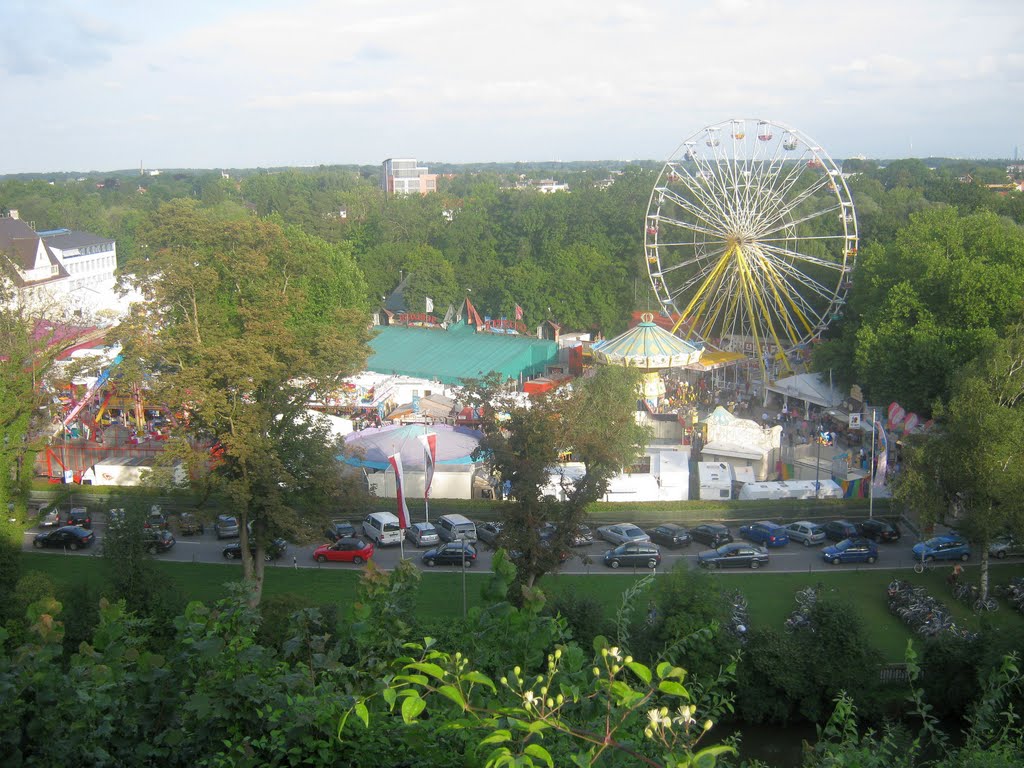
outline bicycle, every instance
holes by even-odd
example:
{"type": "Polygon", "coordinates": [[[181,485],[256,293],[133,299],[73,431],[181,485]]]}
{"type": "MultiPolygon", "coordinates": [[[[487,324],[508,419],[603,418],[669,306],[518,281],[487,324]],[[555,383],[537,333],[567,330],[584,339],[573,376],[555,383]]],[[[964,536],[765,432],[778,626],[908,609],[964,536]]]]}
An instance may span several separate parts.
{"type": "Polygon", "coordinates": [[[998,610],[999,606],[998,601],[994,598],[990,596],[983,599],[979,598],[974,602],[973,609],[976,613],[980,613],[983,611],[993,612],[998,610]]]}

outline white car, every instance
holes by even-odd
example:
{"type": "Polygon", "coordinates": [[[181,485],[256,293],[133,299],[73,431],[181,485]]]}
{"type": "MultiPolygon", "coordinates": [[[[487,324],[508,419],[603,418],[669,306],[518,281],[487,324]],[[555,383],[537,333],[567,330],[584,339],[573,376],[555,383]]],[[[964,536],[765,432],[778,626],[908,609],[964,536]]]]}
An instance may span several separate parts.
{"type": "Polygon", "coordinates": [[[650,542],[650,536],[636,525],[628,523],[597,527],[597,532],[599,537],[613,544],[617,545],[629,542],[650,542]]]}
{"type": "Polygon", "coordinates": [[[785,530],[790,540],[801,542],[806,547],[825,542],[826,538],[826,534],[822,526],[808,521],[799,521],[785,525],[785,530]]]}

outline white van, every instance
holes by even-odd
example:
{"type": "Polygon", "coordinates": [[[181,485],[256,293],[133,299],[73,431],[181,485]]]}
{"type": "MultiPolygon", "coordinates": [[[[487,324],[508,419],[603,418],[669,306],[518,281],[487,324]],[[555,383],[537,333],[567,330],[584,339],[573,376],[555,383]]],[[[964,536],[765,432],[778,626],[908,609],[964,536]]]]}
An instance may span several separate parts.
{"type": "Polygon", "coordinates": [[[471,520],[460,514],[448,514],[440,517],[436,525],[440,538],[445,541],[467,540],[473,542],[477,541],[477,533],[475,525],[471,520]]]}
{"type": "Polygon", "coordinates": [[[400,527],[400,522],[397,516],[390,512],[382,511],[368,514],[364,520],[362,526],[364,535],[374,541],[377,546],[394,544],[398,544],[404,539],[404,532],[400,527]]]}

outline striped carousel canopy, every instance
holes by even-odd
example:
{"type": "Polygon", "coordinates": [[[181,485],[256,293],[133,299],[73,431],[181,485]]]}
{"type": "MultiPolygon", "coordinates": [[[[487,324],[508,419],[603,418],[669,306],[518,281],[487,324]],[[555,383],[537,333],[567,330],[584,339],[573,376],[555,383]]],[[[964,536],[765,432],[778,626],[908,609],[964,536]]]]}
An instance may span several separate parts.
{"type": "Polygon", "coordinates": [[[652,314],[645,314],[638,325],[615,338],[606,341],[596,342],[591,349],[594,358],[601,363],[634,367],[650,370],[677,368],[696,363],[700,358],[703,351],[703,346],[683,340],[654,323],[652,314]]]}

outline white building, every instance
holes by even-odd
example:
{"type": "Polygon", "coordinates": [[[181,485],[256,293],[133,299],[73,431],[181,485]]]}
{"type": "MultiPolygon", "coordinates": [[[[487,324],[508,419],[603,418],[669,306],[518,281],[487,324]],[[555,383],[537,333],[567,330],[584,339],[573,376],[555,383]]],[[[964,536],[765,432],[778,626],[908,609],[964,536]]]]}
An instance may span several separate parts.
{"type": "Polygon", "coordinates": [[[389,194],[398,195],[417,194],[428,194],[437,190],[437,174],[429,174],[429,168],[419,165],[416,159],[389,158],[382,163],[381,188],[389,194]]]}
{"type": "Polygon", "coordinates": [[[112,238],[66,229],[36,232],[12,210],[9,216],[0,218],[0,259],[21,303],[33,311],[37,310],[52,315],[55,311],[87,320],[109,314],[112,319],[124,313],[128,301],[116,291],[116,271],[117,267],[116,244],[112,238]]]}

